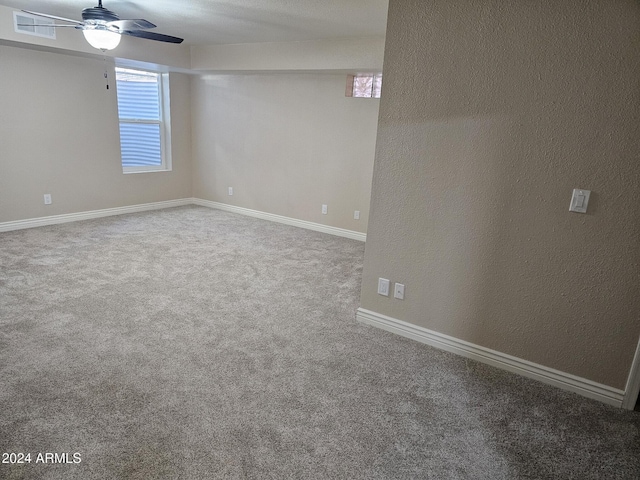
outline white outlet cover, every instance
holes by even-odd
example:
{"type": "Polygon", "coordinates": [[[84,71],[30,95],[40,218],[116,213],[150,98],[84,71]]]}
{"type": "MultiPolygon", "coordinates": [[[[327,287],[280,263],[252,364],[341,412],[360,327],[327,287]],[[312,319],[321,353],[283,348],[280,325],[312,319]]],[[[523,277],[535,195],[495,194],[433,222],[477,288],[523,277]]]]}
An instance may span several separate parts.
{"type": "Polygon", "coordinates": [[[322,214],[327,214],[328,212],[328,206],[324,204],[322,206],[322,214]]]}
{"type": "Polygon", "coordinates": [[[404,299],[404,296],[405,284],[395,283],[394,294],[394,298],[402,300],[404,299]]]}

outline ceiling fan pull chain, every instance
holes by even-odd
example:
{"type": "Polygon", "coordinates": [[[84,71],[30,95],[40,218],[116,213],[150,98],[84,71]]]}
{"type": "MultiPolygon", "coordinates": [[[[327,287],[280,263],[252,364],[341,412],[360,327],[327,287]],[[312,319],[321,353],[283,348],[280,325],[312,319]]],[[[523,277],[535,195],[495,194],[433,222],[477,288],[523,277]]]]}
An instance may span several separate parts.
{"type": "Polygon", "coordinates": [[[106,56],[103,55],[104,69],[104,76],[106,83],[106,89],[109,90],[109,85],[107,69],[106,60],[106,56]]]}

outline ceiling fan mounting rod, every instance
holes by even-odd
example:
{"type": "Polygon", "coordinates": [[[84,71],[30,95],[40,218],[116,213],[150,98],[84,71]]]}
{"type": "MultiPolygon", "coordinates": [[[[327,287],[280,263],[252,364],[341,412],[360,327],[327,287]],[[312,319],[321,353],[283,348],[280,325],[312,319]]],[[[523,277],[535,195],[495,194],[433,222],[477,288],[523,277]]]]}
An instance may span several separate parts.
{"type": "Polygon", "coordinates": [[[99,0],[98,6],[85,8],[83,9],[82,14],[83,21],[96,21],[99,23],[104,23],[109,22],[118,21],[119,19],[118,15],[102,6],[102,0],[99,0]]]}

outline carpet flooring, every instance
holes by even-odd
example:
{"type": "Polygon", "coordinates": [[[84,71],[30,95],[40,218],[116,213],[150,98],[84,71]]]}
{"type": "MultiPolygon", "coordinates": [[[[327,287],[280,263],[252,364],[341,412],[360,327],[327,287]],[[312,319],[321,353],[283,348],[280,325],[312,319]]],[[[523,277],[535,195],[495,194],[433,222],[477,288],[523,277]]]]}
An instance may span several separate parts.
{"type": "Polygon", "coordinates": [[[640,413],[618,409],[355,322],[364,250],[360,242],[200,207],[184,207],[4,233],[0,234],[0,453],[30,453],[31,463],[0,463],[0,479],[20,479],[636,479],[640,478],[640,413]]]}

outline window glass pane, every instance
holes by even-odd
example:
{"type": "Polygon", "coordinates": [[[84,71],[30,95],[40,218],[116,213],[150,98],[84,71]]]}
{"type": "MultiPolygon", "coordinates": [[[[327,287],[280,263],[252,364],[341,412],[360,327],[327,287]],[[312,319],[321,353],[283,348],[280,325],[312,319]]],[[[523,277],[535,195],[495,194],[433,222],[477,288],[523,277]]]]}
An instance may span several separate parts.
{"type": "Polygon", "coordinates": [[[371,75],[363,75],[361,76],[355,76],[353,86],[353,97],[365,97],[369,98],[372,96],[373,76],[371,75]]]}
{"type": "Polygon", "coordinates": [[[373,92],[372,97],[375,98],[380,98],[381,96],[382,78],[382,74],[377,74],[379,75],[375,75],[374,79],[373,88],[373,92]]]}
{"type": "Polygon", "coordinates": [[[158,74],[149,72],[135,71],[117,68],[116,76],[119,118],[124,119],[160,120],[159,95],[159,87],[158,74]]]}
{"type": "Polygon", "coordinates": [[[123,167],[156,166],[162,166],[160,131],[160,124],[145,124],[120,122],[121,155],[123,167]]]}
{"type": "Polygon", "coordinates": [[[365,98],[380,98],[382,83],[382,74],[360,74],[356,75],[348,75],[347,79],[349,83],[346,92],[346,96],[365,98]]]}

